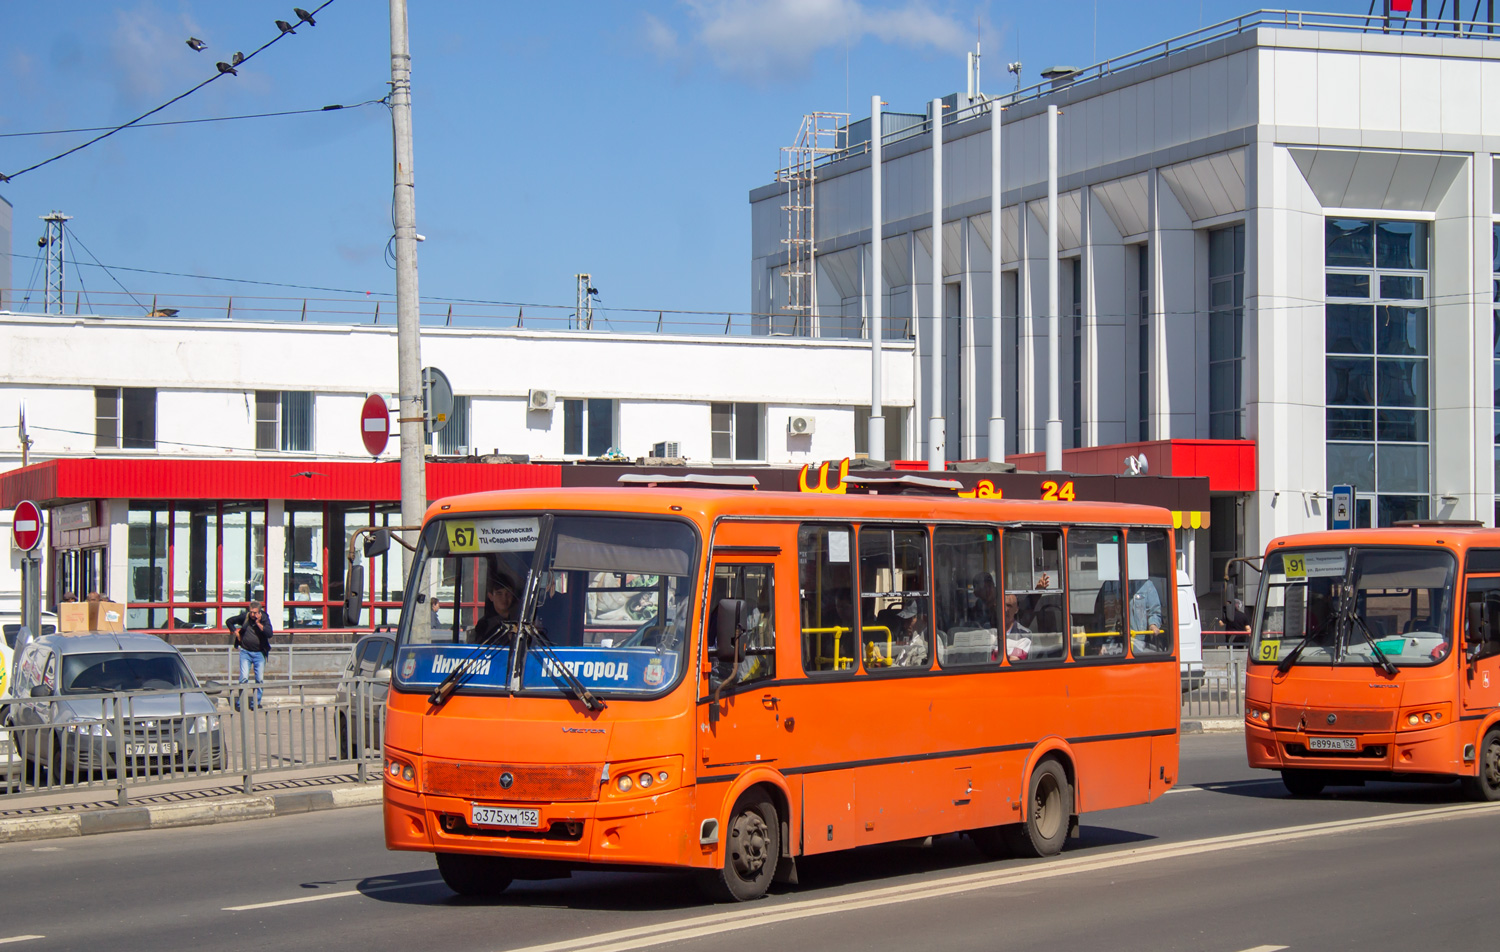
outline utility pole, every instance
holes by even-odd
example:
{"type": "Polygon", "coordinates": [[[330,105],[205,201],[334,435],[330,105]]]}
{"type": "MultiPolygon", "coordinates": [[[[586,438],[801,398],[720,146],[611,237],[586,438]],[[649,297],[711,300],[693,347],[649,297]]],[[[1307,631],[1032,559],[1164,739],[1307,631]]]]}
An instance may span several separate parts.
{"type": "MultiPolygon", "coordinates": [[[[401,524],[411,526],[420,525],[427,503],[425,484],[425,412],[421,374],[419,309],[411,106],[410,61],[406,0],[390,0],[391,66],[391,108],[394,144],[394,254],[396,262],[398,370],[400,441],[401,524]]],[[[409,572],[413,553],[402,547],[404,566],[409,572]]]]}
{"type": "Polygon", "coordinates": [[[41,218],[45,224],[45,236],[37,242],[46,254],[46,265],[44,303],[44,313],[63,315],[65,222],[73,217],[54,210],[41,218]]]}

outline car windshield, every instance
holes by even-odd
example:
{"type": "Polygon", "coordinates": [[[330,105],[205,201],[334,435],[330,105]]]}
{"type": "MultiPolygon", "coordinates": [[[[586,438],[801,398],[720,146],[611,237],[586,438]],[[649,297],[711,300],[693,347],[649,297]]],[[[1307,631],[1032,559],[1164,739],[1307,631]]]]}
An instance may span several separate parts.
{"type": "Polygon", "coordinates": [[[63,694],[82,694],[140,690],[192,688],[197,687],[180,656],[170,652],[107,652],[64,655],[62,670],[63,694]]]}
{"type": "Polygon", "coordinates": [[[473,659],[464,684],[473,689],[568,692],[560,664],[592,691],[605,697],[655,694],[677,681],[685,656],[697,546],[696,532],[686,522],[646,517],[559,515],[551,519],[545,559],[536,557],[546,521],[541,515],[461,515],[431,523],[424,531],[399,634],[400,646],[394,673],[397,685],[414,689],[436,686],[466,659],[473,659]],[[523,655],[513,657],[514,633],[529,588],[535,603],[530,617],[546,644],[530,635],[522,639],[523,655]]]}
{"type": "Polygon", "coordinates": [[[1282,664],[1293,651],[1295,665],[1373,665],[1382,657],[1399,667],[1436,664],[1451,651],[1453,599],[1456,559],[1446,550],[1387,547],[1354,548],[1309,548],[1271,553],[1266,559],[1264,581],[1251,657],[1255,663],[1282,664]]]}

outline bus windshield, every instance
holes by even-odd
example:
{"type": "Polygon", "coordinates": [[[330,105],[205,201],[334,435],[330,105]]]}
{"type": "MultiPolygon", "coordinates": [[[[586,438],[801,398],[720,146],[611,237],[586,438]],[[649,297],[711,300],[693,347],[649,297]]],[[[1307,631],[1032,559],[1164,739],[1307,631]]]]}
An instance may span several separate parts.
{"type": "Polygon", "coordinates": [[[1296,665],[1381,665],[1383,658],[1398,667],[1432,665],[1446,658],[1451,648],[1456,559],[1448,550],[1358,546],[1277,551],[1267,557],[1256,634],[1251,650],[1251,662],[1286,666],[1289,655],[1296,665]]]}
{"type": "Polygon", "coordinates": [[[697,555],[697,533],[688,523],[660,518],[588,515],[556,515],[547,533],[539,514],[461,514],[433,521],[424,529],[400,630],[395,676],[398,686],[416,689],[434,687],[466,661],[463,689],[493,693],[497,691],[568,693],[562,666],[591,691],[602,696],[651,696],[673,685],[684,668],[697,555]],[[531,621],[536,634],[517,637],[517,623],[531,621]],[[528,590],[534,602],[528,618],[521,617],[528,590]],[[545,557],[537,558],[538,543],[546,544],[545,557]]]}

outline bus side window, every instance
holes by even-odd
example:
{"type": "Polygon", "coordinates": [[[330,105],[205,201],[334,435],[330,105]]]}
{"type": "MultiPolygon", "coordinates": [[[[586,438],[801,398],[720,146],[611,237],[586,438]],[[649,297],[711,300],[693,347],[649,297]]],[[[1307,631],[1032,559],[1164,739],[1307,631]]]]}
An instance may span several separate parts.
{"type": "Polygon", "coordinates": [[[1167,531],[1163,529],[1133,529],[1127,534],[1127,619],[1131,636],[1131,651],[1135,656],[1168,654],[1173,650],[1175,638],[1174,610],[1175,606],[1174,565],[1167,531]]]}
{"type": "Polygon", "coordinates": [[[1067,660],[1067,643],[1064,636],[1065,620],[1061,568],[1062,535],[1059,530],[1008,529],[1003,535],[1004,603],[1007,658],[1016,664],[1067,660]]]}
{"type": "Polygon", "coordinates": [[[1118,529],[1071,528],[1067,534],[1068,578],[1073,657],[1124,657],[1125,651],[1122,557],[1123,553],[1123,532],[1118,529]]]}
{"type": "Polygon", "coordinates": [[[858,666],[851,545],[854,531],[848,526],[807,525],[799,529],[799,577],[803,669],[809,673],[853,670],[858,666]]]}
{"type": "Polygon", "coordinates": [[[860,561],[861,616],[863,662],[867,671],[893,667],[928,668],[931,664],[933,647],[941,633],[933,630],[928,582],[927,533],[921,529],[861,526],[859,535],[860,561]]]}
{"type": "Polygon", "coordinates": [[[1000,610],[996,582],[998,571],[997,532],[990,528],[942,527],[934,532],[934,566],[937,630],[945,635],[936,645],[939,664],[945,667],[972,664],[988,664],[999,660],[998,631],[1000,610]]]}

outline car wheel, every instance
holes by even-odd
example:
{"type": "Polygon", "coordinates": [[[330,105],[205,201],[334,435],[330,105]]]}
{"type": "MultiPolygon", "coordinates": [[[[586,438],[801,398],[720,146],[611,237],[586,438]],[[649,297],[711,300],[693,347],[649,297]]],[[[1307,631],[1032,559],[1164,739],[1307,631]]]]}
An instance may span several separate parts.
{"type": "Polygon", "coordinates": [[[780,821],[774,805],[758,790],[753,789],[741,795],[732,810],[722,846],[724,856],[722,867],[702,874],[701,884],[708,896],[715,901],[736,902],[758,899],[765,895],[774,877],[780,854],[780,821]]]}
{"type": "Polygon", "coordinates": [[[1322,792],[1327,784],[1327,780],[1324,774],[1319,771],[1302,769],[1286,769],[1281,771],[1282,780],[1289,793],[1295,798],[1307,798],[1315,796],[1322,792]]]}
{"type": "Polygon", "coordinates": [[[1500,800],[1500,727],[1486,733],[1480,747],[1477,766],[1479,771],[1475,777],[1466,777],[1462,779],[1463,790],[1468,799],[1486,802],[1500,800]]]}
{"type": "Polygon", "coordinates": [[[1073,810],[1073,797],[1066,773],[1061,763],[1054,759],[1040,761],[1031,774],[1026,802],[1027,816],[1025,821],[1005,828],[1004,837],[1012,852],[1018,856],[1043,857],[1055,855],[1060,852],[1067,835],[1073,810]]]}
{"type": "Polygon", "coordinates": [[[492,898],[498,896],[506,890],[514,879],[508,875],[508,865],[504,859],[496,857],[446,853],[436,853],[437,866],[443,880],[448,887],[461,896],[479,898],[492,898]]]}

